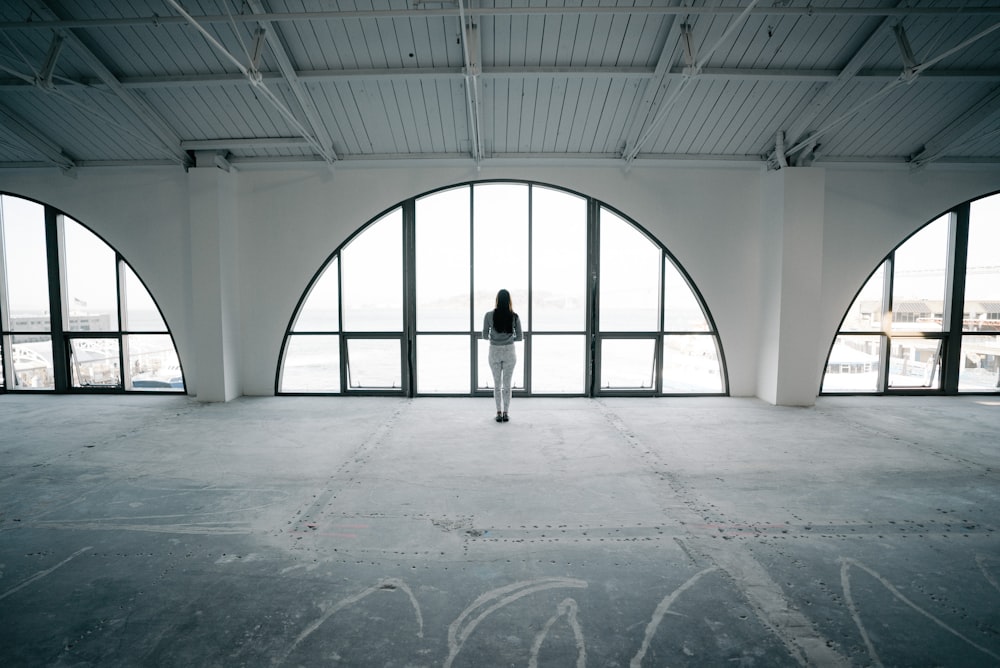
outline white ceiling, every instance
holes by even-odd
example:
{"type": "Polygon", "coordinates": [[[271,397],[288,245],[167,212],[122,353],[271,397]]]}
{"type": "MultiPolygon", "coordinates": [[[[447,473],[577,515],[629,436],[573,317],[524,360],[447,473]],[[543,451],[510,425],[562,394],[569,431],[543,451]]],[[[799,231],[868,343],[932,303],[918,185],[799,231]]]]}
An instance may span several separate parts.
{"type": "Polygon", "coordinates": [[[729,160],[767,162],[771,166],[842,161],[909,163],[916,168],[931,162],[1000,162],[1000,2],[910,0],[129,0],[3,0],[0,4],[0,167],[165,164],[325,161],[333,164],[375,160],[408,163],[428,159],[484,164],[511,161],[636,165],[659,160],[729,160]]]}

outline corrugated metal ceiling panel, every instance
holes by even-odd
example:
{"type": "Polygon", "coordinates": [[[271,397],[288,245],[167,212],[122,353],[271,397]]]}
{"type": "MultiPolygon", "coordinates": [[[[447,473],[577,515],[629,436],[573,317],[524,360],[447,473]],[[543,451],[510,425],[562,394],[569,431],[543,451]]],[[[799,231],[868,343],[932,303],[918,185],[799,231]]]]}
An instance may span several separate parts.
{"type": "MultiPolygon", "coordinates": [[[[896,6],[895,0],[787,0],[762,4],[742,23],[737,17],[747,0],[696,1],[681,14],[660,10],[678,0],[583,0],[580,10],[566,9],[564,0],[530,0],[504,13],[514,0],[466,4],[482,45],[478,85],[484,156],[615,156],[639,136],[638,154],[735,157],[768,154],[778,132],[799,125],[812,131],[840,121],[821,138],[821,156],[899,159],[939,136],[985,99],[989,102],[974,129],[990,128],[1000,112],[991,97],[1000,85],[1000,55],[995,46],[999,31],[946,57],[918,80],[848,114],[901,71],[901,56],[890,26],[901,22],[919,63],[951,49],[1000,21],[1000,3],[990,0],[962,3],[963,15],[874,15],[826,10],[896,6]],[[705,60],[707,71],[686,85],[678,75],[686,62],[677,36],[682,22],[691,26],[696,58],[705,60]],[[832,78],[854,59],[862,70],[820,106],[812,102],[837,87],[832,78]],[[666,80],[652,77],[663,52],[666,80]],[[991,7],[992,14],[974,14],[974,7],[991,7]]],[[[464,79],[460,21],[455,4],[415,4],[409,0],[260,0],[272,15],[260,63],[266,86],[297,120],[291,122],[244,79],[238,67],[163,0],[131,0],[101,3],[78,0],[49,2],[63,19],[80,19],[70,30],[124,86],[102,84],[90,91],[67,88],[68,82],[108,78],[71,42],[62,48],[53,81],[79,103],[47,101],[52,94],[29,86],[48,53],[53,29],[24,24],[33,15],[27,0],[11,0],[0,7],[0,105],[29,116],[37,132],[81,160],[178,158],[180,141],[232,142],[232,155],[273,159],[309,153],[303,146],[276,148],[272,140],[299,136],[317,121],[340,157],[474,155],[464,79]],[[279,52],[283,49],[301,81],[298,90],[281,78],[279,52]],[[323,18],[285,20],[297,12],[323,13],[323,18]]],[[[178,0],[242,66],[249,67],[257,21],[245,16],[251,5],[241,0],[178,0]]],[[[970,147],[980,155],[995,143],[986,139],[970,147]]],[[[937,10],[943,4],[922,0],[915,6],[937,10]]],[[[473,41],[470,56],[476,65],[481,53],[473,41]]]]}

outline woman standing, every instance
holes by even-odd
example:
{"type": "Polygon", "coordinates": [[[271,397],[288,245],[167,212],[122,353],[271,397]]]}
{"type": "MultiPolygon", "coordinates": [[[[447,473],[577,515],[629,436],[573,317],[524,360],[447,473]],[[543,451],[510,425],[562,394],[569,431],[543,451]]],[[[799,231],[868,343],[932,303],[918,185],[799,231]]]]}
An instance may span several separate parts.
{"type": "Polygon", "coordinates": [[[485,313],[482,336],[490,342],[488,358],[494,381],[494,395],[497,413],[495,420],[500,423],[508,421],[508,409],[511,398],[511,382],[516,361],[514,342],[522,340],[522,331],[519,317],[513,310],[509,292],[502,288],[497,295],[494,310],[485,313]]]}

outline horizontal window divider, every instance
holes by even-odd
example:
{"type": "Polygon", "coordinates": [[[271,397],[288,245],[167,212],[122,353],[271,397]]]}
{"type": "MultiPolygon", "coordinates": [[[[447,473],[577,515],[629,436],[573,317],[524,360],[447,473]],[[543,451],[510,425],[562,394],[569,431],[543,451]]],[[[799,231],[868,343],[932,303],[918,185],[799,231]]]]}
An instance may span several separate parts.
{"type": "Polygon", "coordinates": [[[944,339],[948,337],[950,333],[946,332],[893,332],[888,334],[887,334],[890,338],[899,339],[926,339],[930,340],[939,339],[944,339]]]}
{"type": "Polygon", "coordinates": [[[654,339],[664,335],[660,332],[652,331],[654,332],[600,332],[595,334],[596,338],[607,339],[654,339]]]}

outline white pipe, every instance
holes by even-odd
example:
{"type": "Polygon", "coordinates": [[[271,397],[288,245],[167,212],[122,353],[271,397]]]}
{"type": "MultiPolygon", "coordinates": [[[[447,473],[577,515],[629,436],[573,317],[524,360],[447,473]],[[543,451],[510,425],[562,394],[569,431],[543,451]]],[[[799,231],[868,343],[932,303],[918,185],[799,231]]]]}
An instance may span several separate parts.
{"type": "Polygon", "coordinates": [[[471,73],[471,67],[467,36],[466,16],[464,6],[464,0],[458,0],[459,12],[461,24],[461,30],[465,75],[465,85],[468,111],[472,146],[472,156],[478,166],[481,160],[480,145],[480,129],[478,123],[478,89],[476,93],[476,99],[474,103],[472,88],[477,87],[477,79],[475,73],[471,73]]]}

